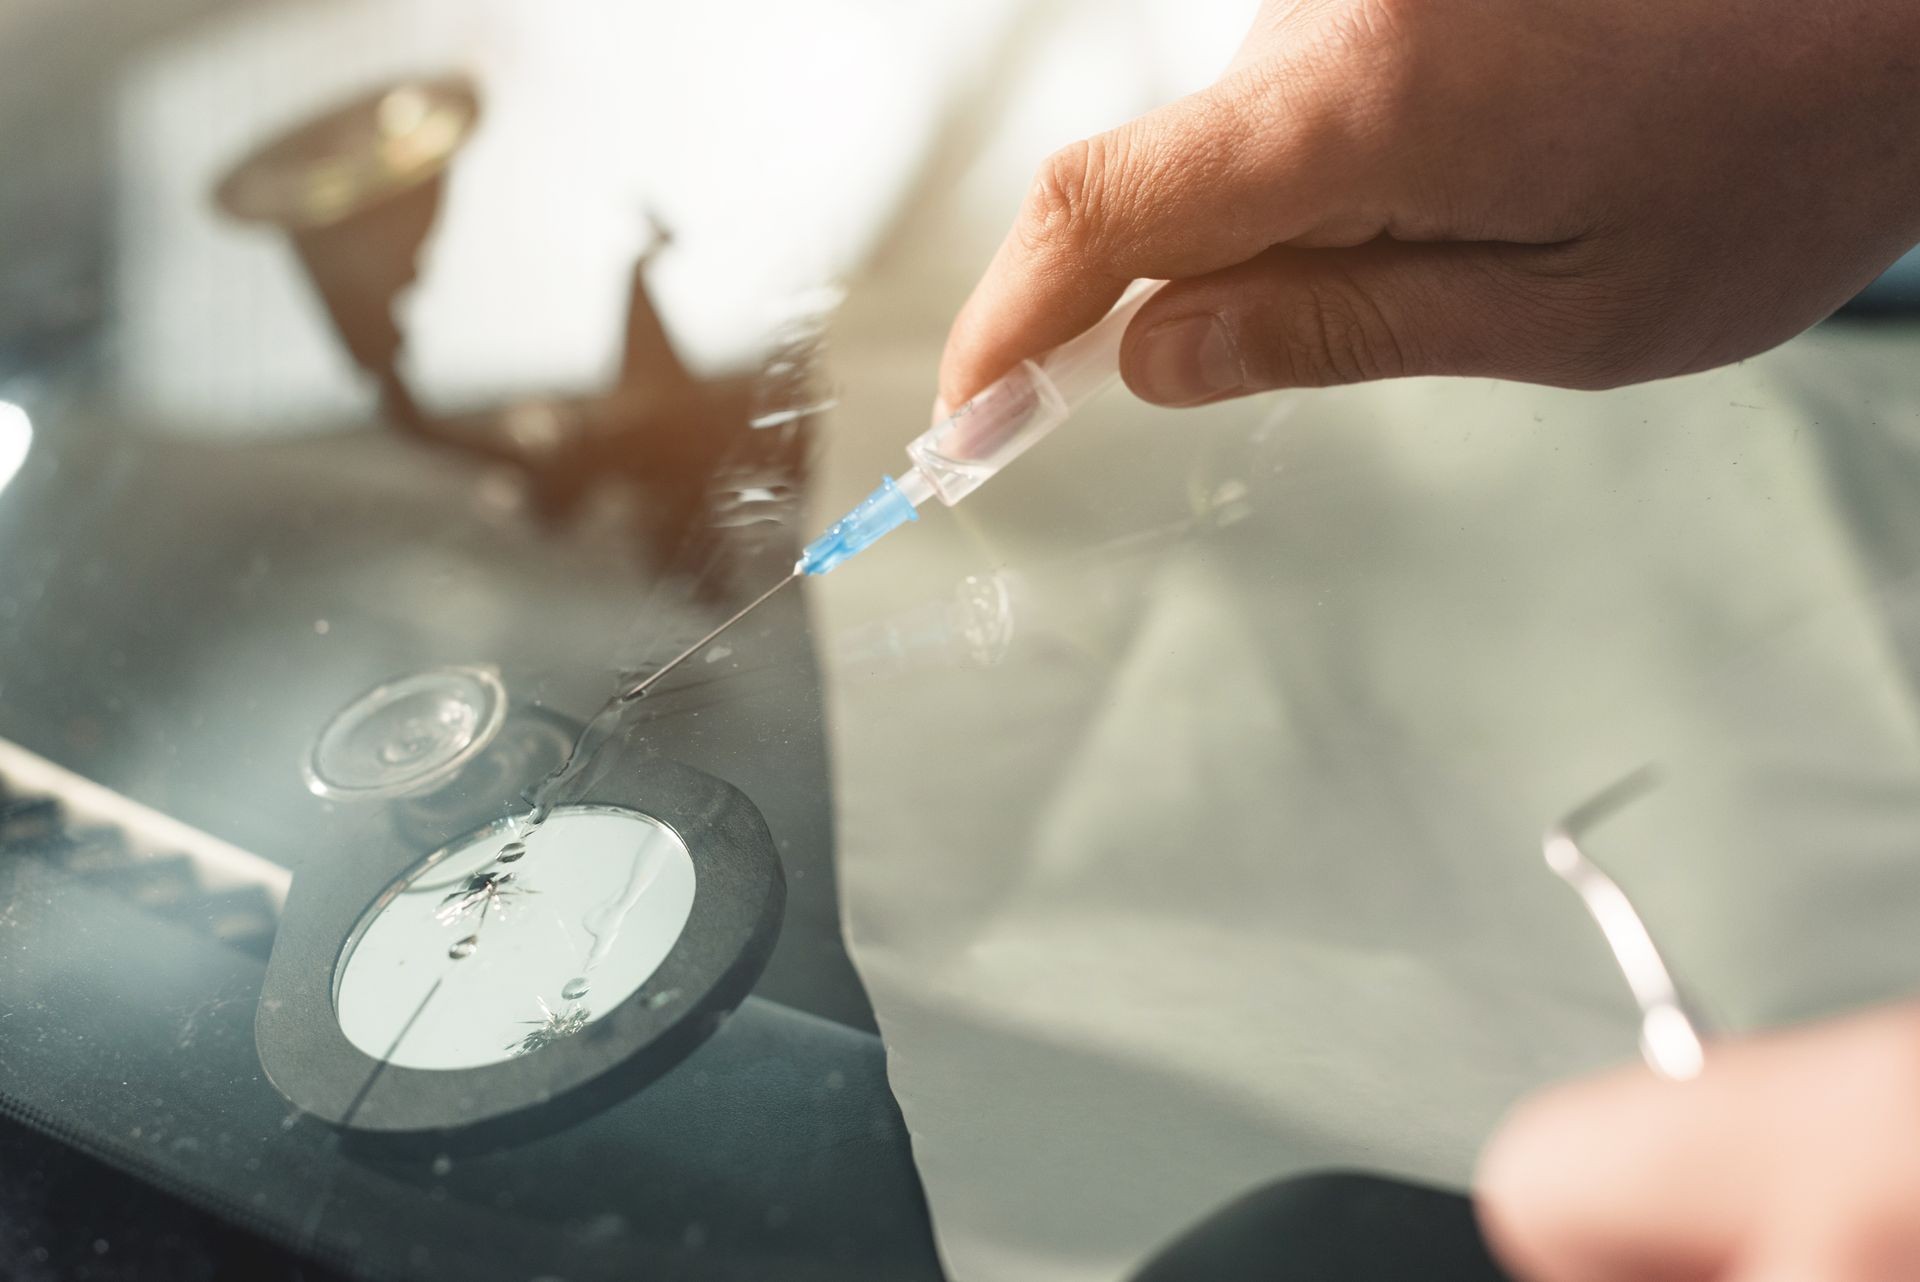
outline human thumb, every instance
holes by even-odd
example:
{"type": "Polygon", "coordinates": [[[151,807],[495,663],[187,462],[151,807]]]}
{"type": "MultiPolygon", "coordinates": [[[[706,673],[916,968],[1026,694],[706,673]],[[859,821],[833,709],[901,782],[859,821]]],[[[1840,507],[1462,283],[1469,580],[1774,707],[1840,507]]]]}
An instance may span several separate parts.
{"type": "Polygon", "coordinates": [[[1487,376],[1573,387],[1604,387],[1630,380],[1633,372],[1621,358],[1638,345],[1619,342],[1614,309],[1585,305],[1598,291],[1567,270],[1542,270],[1559,247],[1480,243],[1420,244],[1383,241],[1348,249],[1273,248],[1236,267],[1168,285],[1133,321],[1121,349],[1125,382],[1144,400],[1170,406],[1197,405],[1276,388],[1326,386],[1421,374],[1487,376]]]}

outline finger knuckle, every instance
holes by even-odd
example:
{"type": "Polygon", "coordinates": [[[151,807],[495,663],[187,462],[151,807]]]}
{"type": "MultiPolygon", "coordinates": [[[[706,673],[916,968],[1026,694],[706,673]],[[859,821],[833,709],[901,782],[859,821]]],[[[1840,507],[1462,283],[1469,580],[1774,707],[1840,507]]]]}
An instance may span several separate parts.
{"type": "Polygon", "coordinates": [[[1346,101],[1351,89],[1345,81],[1322,72],[1306,54],[1297,52],[1252,62],[1233,71],[1214,87],[1212,93],[1233,116],[1220,133],[1265,168],[1284,169],[1290,162],[1339,155],[1352,133],[1346,101]],[[1336,87],[1330,91],[1323,87],[1329,82],[1336,87]]]}
{"type": "Polygon", "coordinates": [[[1679,304],[1657,281],[1627,267],[1574,248],[1546,253],[1536,260],[1522,298],[1515,299],[1515,314],[1530,318],[1522,329],[1521,340],[1537,346],[1540,381],[1580,390],[1608,390],[1671,372],[1672,343],[1669,324],[1679,304]]]}
{"type": "Polygon", "coordinates": [[[1332,0],[1305,8],[1290,24],[1296,30],[1262,57],[1236,70],[1233,90],[1255,104],[1271,126],[1263,136],[1284,139],[1288,149],[1329,158],[1391,147],[1429,104],[1422,101],[1423,86],[1431,79],[1420,62],[1429,53],[1418,29],[1418,6],[1405,0],[1332,0]]]}
{"type": "Polygon", "coordinates": [[[1109,215],[1109,201],[1105,188],[1113,173],[1112,146],[1104,136],[1078,141],[1053,153],[1042,163],[1029,189],[1018,224],[1023,249],[1035,257],[1085,253],[1098,241],[1103,220],[1109,215]]]}
{"type": "Polygon", "coordinates": [[[1320,58],[1338,69],[1341,79],[1356,97],[1399,103],[1422,45],[1418,37],[1419,4],[1403,0],[1348,0],[1332,7],[1319,22],[1316,44],[1320,58]]]}
{"type": "Polygon", "coordinates": [[[1326,35],[1331,43],[1350,52],[1375,53],[1401,43],[1418,8],[1406,0],[1347,0],[1332,9],[1326,20],[1326,35]]]}
{"type": "Polygon", "coordinates": [[[1306,286],[1285,304],[1279,328],[1283,340],[1274,356],[1286,367],[1276,373],[1293,385],[1324,386],[1398,377],[1410,372],[1410,355],[1394,324],[1371,296],[1345,276],[1330,276],[1306,286]]]}

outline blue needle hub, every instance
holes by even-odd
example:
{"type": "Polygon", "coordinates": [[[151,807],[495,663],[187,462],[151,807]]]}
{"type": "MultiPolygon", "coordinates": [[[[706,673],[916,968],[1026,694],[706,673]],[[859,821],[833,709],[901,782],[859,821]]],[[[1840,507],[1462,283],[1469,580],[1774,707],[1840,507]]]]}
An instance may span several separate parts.
{"type": "Polygon", "coordinates": [[[887,477],[869,496],[804,549],[797,568],[804,574],[819,575],[826,573],[904,523],[918,519],[914,504],[891,477],[887,477]]]}

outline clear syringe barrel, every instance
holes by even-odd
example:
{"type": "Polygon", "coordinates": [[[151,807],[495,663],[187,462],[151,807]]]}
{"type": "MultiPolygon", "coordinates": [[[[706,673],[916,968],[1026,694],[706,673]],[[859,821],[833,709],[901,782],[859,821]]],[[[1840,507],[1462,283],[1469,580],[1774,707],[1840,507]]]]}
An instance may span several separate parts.
{"type": "MultiPolygon", "coordinates": [[[[1137,281],[1100,322],[1037,360],[1027,360],[910,443],[906,450],[927,487],[948,506],[959,502],[1014,459],[1030,449],[1118,376],[1120,345],[1132,317],[1164,281],[1137,281]]],[[[910,472],[900,484],[919,503],[917,479],[910,472]]]]}
{"type": "Polygon", "coordinates": [[[805,548],[795,566],[795,574],[824,575],[901,525],[917,519],[916,509],[935,496],[951,507],[1056,428],[1072,411],[1106,387],[1118,375],[1119,349],[1127,327],[1139,308],[1164,281],[1137,281],[1100,323],[1036,361],[1025,362],[909,444],[907,452],[914,464],[897,479],[887,478],[859,504],[805,548]]]}

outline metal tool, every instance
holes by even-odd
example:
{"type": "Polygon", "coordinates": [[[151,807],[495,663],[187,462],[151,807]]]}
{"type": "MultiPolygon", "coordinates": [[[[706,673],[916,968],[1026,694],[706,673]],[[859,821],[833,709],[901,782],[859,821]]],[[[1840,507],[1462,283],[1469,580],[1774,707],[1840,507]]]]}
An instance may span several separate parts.
{"type": "Polygon", "coordinates": [[[802,563],[785,577],[667,663],[619,695],[623,701],[641,698],[658,680],[693,656],[803,573],[802,563]]]}
{"type": "Polygon", "coordinates": [[[1543,855],[1550,869],[1578,894],[1604,936],[1641,1012],[1641,1054],[1655,1073],[1675,1082],[1696,1078],[1704,1068],[1705,1051],[1699,1027],[1636,909],[1621,888],[1581,850],[1578,839],[1583,832],[1648,793],[1659,781],[1654,771],[1647,767],[1619,781],[1566,816],[1543,834],[1543,855]]]}

